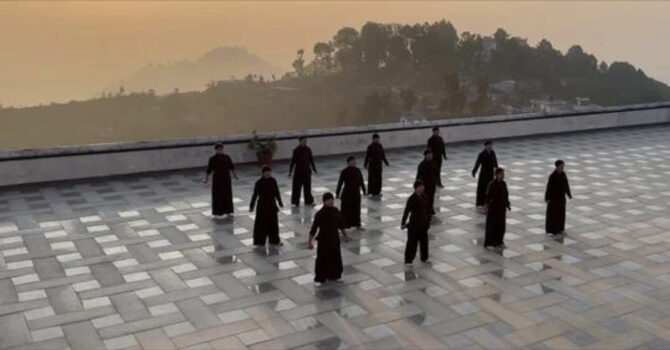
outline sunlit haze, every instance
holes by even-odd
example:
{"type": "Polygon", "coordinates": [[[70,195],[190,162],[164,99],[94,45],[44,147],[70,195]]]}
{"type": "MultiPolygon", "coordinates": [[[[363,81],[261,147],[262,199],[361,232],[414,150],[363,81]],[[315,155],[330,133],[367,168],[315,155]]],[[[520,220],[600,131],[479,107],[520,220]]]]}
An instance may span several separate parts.
{"type": "Polygon", "coordinates": [[[147,64],[197,58],[207,51],[220,46],[244,46],[252,53],[287,70],[298,48],[303,48],[310,54],[314,42],[329,40],[340,27],[349,26],[359,29],[366,21],[412,23],[445,19],[452,22],[459,32],[467,31],[489,35],[500,26],[513,35],[527,38],[532,45],[544,37],[564,52],[572,44],[579,44],[588,52],[607,62],[616,60],[627,61],[641,68],[650,76],[668,83],[670,79],[670,61],[666,52],[657,50],[667,43],[667,35],[670,31],[670,2],[604,2],[600,1],[580,2],[520,2],[387,1],[318,1],[180,2],[176,1],[122,2],[12,2],[0,2],[0,104],[5,105],[27,105],[93,97],[103,88],[134,73],[147,64]]]}

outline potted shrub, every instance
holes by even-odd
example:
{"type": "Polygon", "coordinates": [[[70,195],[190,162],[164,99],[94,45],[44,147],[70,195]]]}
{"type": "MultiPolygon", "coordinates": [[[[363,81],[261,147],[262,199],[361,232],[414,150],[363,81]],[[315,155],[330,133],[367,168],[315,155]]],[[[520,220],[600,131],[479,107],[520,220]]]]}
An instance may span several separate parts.
{"type": "Polygon", "coordinates": [[[264,140],[260,139],[256,132],[257,131],[253,131],[253,136],[248,145],[248,147],[256,152],[258,163],[261,167],[265,165],[271,166],[273,155],[276,151],[277,147],[274,136],[264,140]]]}

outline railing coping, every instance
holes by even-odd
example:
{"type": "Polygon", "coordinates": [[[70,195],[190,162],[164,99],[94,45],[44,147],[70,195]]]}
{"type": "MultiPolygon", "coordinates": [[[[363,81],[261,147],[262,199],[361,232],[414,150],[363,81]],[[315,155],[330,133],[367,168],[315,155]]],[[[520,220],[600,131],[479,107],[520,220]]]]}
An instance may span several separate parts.
{"type": "MultiPolygon", "coordinates": [[[[547,119],[580,116],[598,115],[607,113],[670,108],[670,102],[653,103],[606,107],[591,111],[574,111],[548,114],[536,113],[485,116],[445,119],[404,123],[399,122],[371,125],[335,127],[322,129],[292,130],[273,132],[257,133],[260,138],[274,137],[278,140],[293,139],[303,135],[312,138],[358,134],[377,133],[396,131],[431,128],[437,126],[446,128],[458,126],[541,119],[547,119]]],[[[0,151],[0,161],[47,158],[95,154],[154,150],[206,146],[218,142],[226,144],[233,144],[246,143],[253,137],[252,133],[217,136],[207,136],[183,139],[155,140],[59,146],[47,148],[10,150],[0,151]]]]}

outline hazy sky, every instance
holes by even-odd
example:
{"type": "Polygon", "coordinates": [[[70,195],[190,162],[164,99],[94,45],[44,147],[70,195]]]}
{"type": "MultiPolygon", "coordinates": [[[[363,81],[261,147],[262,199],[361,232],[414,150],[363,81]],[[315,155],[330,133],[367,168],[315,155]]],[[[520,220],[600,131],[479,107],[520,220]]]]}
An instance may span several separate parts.
{"type": "Polygon", "coordinates": [[[315,42],[329,39],[342,25],[358,28],[367,21],[410,23],[447,19],[453,23],[459,32],[469,31],[488,35],[501,26],[512,34],[527,38],[533,44],[545,37],[564,52],[571,44],[578,44],[604,61],[626,60],[643,69],[649,75],[665,82],[670,82],[670,49],[667,45],[670,32],[670,2],[616,1],[463,1],[291,1],[269,1],[183,1],[42,1],[38,2],[0,1],[0,103],[4,105],[26,105],[44,102],[88,98],[101,88],[134,72],[148,63],[192,59],[215,47],[233,45],[245,46],[253,53],[276,64],[288,67],[298,48],[305,48],[308,53],[315,42]]]}

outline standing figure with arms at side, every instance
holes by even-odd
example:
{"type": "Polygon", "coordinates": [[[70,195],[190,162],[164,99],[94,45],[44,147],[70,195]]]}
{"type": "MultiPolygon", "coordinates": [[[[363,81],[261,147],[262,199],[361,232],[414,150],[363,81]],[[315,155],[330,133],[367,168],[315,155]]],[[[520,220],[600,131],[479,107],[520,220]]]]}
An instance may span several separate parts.
{"type": "Polygon", "coordinates": [[[440,131],[439,127],[435,127],[432,129],[433,133],[432,136],[428,139],[427,143],[427,147],[431,150],[433,154],[433,158],[436,164],[436,178],[437,182],[436,185],[442,188],[443,186],[441,179],[441,169],[443,160],[447,160],[445,144],[443,139],[440,135],[440,131]]]}
{"type": "Polygon", "coordinates": [[[493,144],[491,140],[485,141],[484,145],[485,149],[479,153],[474,167],[472,171],[472,176],[475,177],[479,169],[479,175],[476,196],[476,205],[479,210],[483,212],[485,201],[486,193],[488,185],[494,178],[495,171],[498,167],[498,163],[495,151],[493,149],[493,144]]]}
{"type": "Polygon", "coordinates": [[[304,201],[305,205],[314,205],[314,199],[311,192],[311,175],[317,173],[311,149],[307,145],[307,139],[304,135],[299,138],[299,145],[294,149],[290,164],[288,176],[293,177],[291,202],[293,206],[298,206],[300,201],[300,195],[301,189],[304,193],[304,201]]]}
{"type": "Polygon", "coordinates": [[[210,175],[212,175],[212,215],[216,218],[221,218],[234,212],[231,175],[237,180],[234,163],[228,155],[224,153],[224,145],[221,143],[215,143],[215,154],[208,161],[204,183],[207,183],[210,175]]]}
{"type": "Polygon", "coordinates": [[[356,165],[356,160],[354,156],[347,157],[347,167],[341,171],[336,190],[336,197],[341,199],[341,210],[344,221],[344,228],[356,227],[361,228],[361,190],[364,196],[366,193],[365,185],[361,171],[356,165]]]}
{"type": "Polygon", "coordinates": [[[509,201],[509,196],[506,183],[504,182],[505,172],[501,167],[495,170],[495,179],[490,182],[488,188],[486,198],[487,213],[486,222],[486,227],[484,245],[485,248],[491,247],[500,248],[504,248],[504,236],[506,229],[506,211],[511,209],[511,205],[509,201]]]}
{"type": "Polygon", "coordinates": [[[349,239],[344,227],[344,222],[342,216],[339,211],[334,205],[334,198],[332,193],[327,192],[322,197],[324,206],[315,214],[309,235],[308,246],[309,250],[314,248],[314,240],[317,240],[317,253],[315,265],[315,276],[314,281],[319,285],[327,281],[336,281],[340,279],[343,271],[343,266],[340,247],[340,241],[339,234],[341,233],[346,244],[349,239]]]}
{"type": "Polygon", "coordinates": [[[279,236],[278,215],[279,207],[284,207],[276,180],[271,175],[271,167],[265,166],[262,169],[262,177],[255,183],[253,195],[251,199],[249,211],[253,213],[255,206],[257,209],[254,224],[254,231],[253,244],[256,246],[265,246],[268,237],[270,245],[282,245],[279,236]]]}
{"type": "Polygon", "coordinates": [[[552,235],[563,234],[565,230],[566,208],[566,196],[572,200],[572,197],[566,173],[564,171],[565,163],[561,160],[555,161],[555,170],[549,177],[545,195],[545,202],[547,203],[546,220],[545,228],[547,233],[552,235]]]}
{"type": "Polygon", "coordinates": [[[368,146],[364,163],[364,167],[368,170],[368,193],[373,196],[380,196],[382,187],[382,176],[383,168],[382,161],[386,166],[390,166],[385,154],[384,148],[381,143],[379,134],[373,134],[372,143],[368,146]]]}
{"type": "Polygon", "coordinates": [[[405,265],[411,266],[417,252],[417,245],[420,245],[420,258],[423,263],[429,263],[428,234],[428,230],[430,226],[430,216],[428,206],[428,201],[424,193],[425,188],[423,183],[419,180],[414,183],[414,193],[408,198],[401,222],[401,229],[408,229],[408,237],[405,250],[405,265]],[[409,223],[406,222],[409,215],[409,223]]]}
{"type": "Polygon", "coordinates": [[[424,160],[419,165],[417,171],[416,181],[420,181],[424,184],[425,190],[424,192],[428,202],[429,215],[431,216],[435,215],[434,205],[435,191],[436,193],[437,174],[435,170],[436,165],[433,159],[434,155],[431,149],[427,148],[424,152],[424,160]]]}

